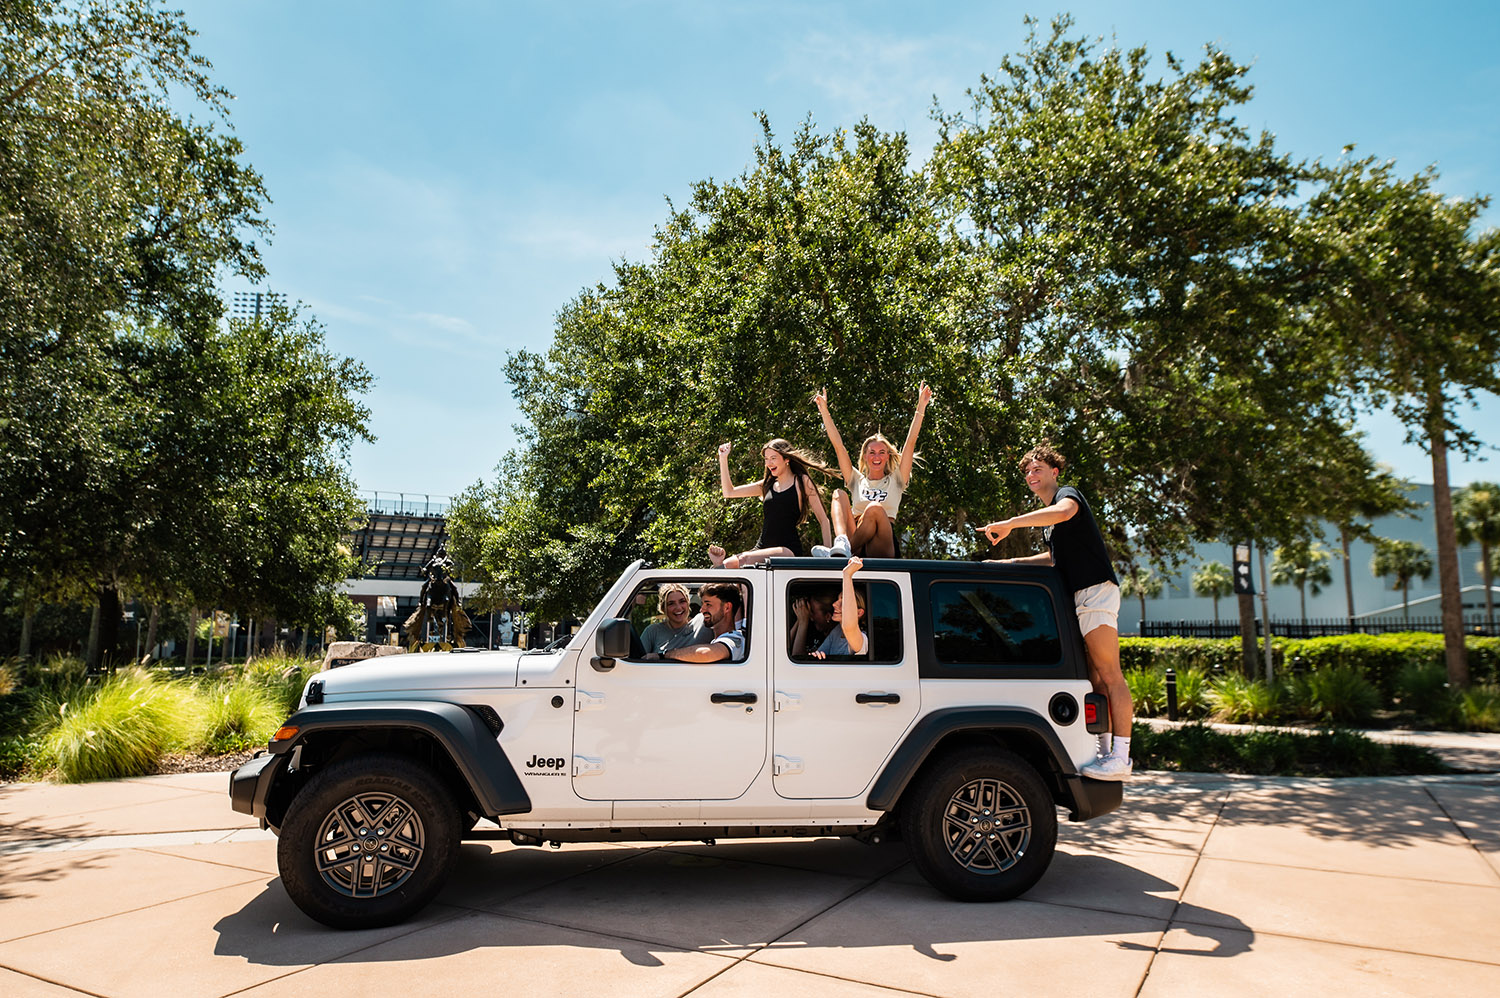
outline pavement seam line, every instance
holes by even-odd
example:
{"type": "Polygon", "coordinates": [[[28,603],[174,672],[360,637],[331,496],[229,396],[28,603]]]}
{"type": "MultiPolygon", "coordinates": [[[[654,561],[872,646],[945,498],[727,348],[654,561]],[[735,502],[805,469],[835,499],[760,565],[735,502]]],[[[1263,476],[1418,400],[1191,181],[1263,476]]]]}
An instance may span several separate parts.
{"type": "Polygon", "coordinates": [[[262,874],[255,877],[209,889],[195,892],[119,911],[16,936],[0,939],[0,946],[14,942],[69,929],[139,912],[158,907],[254,883],[266,875],[262,874]]]}
{"type": "MultiPolygon", "coordinates": [[[[861,885],[798,922],[767,942],[756,946],[746,947],[749,951],[741,957],[733,958],[728,966],[700,982],[677,998],[685,998],[758,954],[768,950],[782,939],[837,907],[873,888],[909,864],[904,864],[861,885]]],[[[798,971],[813,975],[868,985],[870,983],[830,974],[823,974],[813,971],[798,971]]],[[[928,993],[894,988],[901,993],[921,995],[925,998],[941,998],[928,993]]],[[[773,963],[766,966],[778,966],[773,963]]],[[[884,985],[872,985],[879,988],[884,985]]]]}
{"type": "Polygon", "coordinates": [[[1231,791],[1226,789],[1220,799],[1207,833],[1195,853],[1193,862],[1183,882],[1177,898],[1148,960],[1132,998],[1139,998],[1148,980],[1156,958],[1160,953],[1165,942],[1165,937],[1170,932],[1178,911],[1182,908],[1184,898],[1194,875],[1203,858],[1203,852],[1230,799],[1231,791]]]}
{"type": "MultiPolygon", "coordinates": [[[[252,867],[210,859],[199,858],[163,851],[166,847],[141,847],[139,851],[176,859],[182,859],[228,869],[252,872],[275,879],[279,879],[279,872],[269,872],[252,867]]],[[[206,843],[213,846],[219,843],[206,843]]]]}
{"type": "Polygon", "coordinates": [[[1186,919],[1173,919],[1173,924],[1230,932],[1239,932],[1255,936],[1265,936],[1374,952],[1388,953],[1471,964],[1483,967],[1500,967],[1500,960],[1490,961],[1467,957],[1445,955],[1414,950],[1377,946],[1340,940],[1324,938],[1265,929],[1258,929],[1247,926],[1243,929],[1186,919]]]}
{"type": "Polygon", "coordinates": [[[1423,787],[1425,791],[1439,810],[1465,840],[1484,865],[1500,876],[1500,869],[1490,862],[1476,839],[1469,835],[1468,831],[1455,819],[1444,804],[1432,792],[1430,787],[1423,787]]]}
{"type": "Polygon", "coordinates": [[[9,965],[0,964],[0,968],[10,971],[19,975],[70,991],[91,996],[95,998],[108,998],[108,996],[70,985],[65,984],[9,965]]]}
{"type": "MultiPolygon", "coordinates": [[[[1245,865],[1265,866],[1280,869],[1314,872],[1392,880],[1406,881],[1414,883],[1446,886],[1500,889],[1500,884],[1479,884],[1462,881],[1441,880],[1429,878],[1402,876],[1371,871],[1356,871],[1251,860],[1220,856],[1202,857],[1212,862],[1222,862],[1245,865]]],[[[1481,862],[1485,858],[1480,854],[1481,862]]]]}

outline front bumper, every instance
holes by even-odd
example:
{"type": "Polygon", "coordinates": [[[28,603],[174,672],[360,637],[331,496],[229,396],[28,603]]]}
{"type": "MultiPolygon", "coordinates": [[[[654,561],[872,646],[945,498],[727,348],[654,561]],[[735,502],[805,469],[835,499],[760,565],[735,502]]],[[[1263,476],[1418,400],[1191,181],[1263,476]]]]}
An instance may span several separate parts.
{"type": "Polygon", "coordinates": [[[260,819],[262,827],[266,827],[266,803],[273,781],[286,761],[283,755],[264,754],[257,757],[230,773],[230,794],[232,807],[237,812],[251,815],[260,819]]]}

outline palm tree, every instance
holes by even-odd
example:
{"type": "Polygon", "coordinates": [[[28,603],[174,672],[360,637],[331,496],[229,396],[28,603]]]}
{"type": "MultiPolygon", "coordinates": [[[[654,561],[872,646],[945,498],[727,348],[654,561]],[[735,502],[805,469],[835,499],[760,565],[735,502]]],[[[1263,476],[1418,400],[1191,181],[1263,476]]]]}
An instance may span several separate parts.
{"type": "Polygon", "coordinates": [[[1123,596],[1133,596],[1139,599],[1141,610],[1141,630],[1143,634],[1146,618],[1145,600],[1149,597],[1154,599],[1160,595],[1164,587],[1164,580],[1148,569],[1144,570],[1136,566],[1131,566],[1126,572],[1122,573],[1121,592],[1123,596]]]}
{"type": "Polygon", "coordinates": [[[1192,587],[1195,594],[1201,597],[1211,597],[1213,601],[1215,625],[1219,625],[1219,600],[1233,593],[1233,580],[1231,570],[1221,562],[1214,561],[1203,564],[1192,578],[1192,587]]]}
{"type": "Polygon", "coordinates": [[[1377,544],[1379,539],[1373,532],[1370,520],[1387,515],[1409,516],[1422,505],[1411,500],[1407,494],[1414,488],[1410,483],[1397,477],[1386,466],[1376,466],[1358,488],[1344,491],[1334,517],[1338,529],[1343,561],[1343,571],[1348,621],[1352,628],[1355,610],[1353,597],[1351,543],[1356,538],[1377,544]]]}
{"type": "Polygon", "coordinates": [[[1301,542],[1279,547],[1276,551],[1270,570],[1271,582],[1277,585],[1295,585],[1299,588],[1301,605],[1301,621],[1305,628],[1307,622],[1306,597],[1309,586],[1315,597],[1321,594],[1322,587],[1332,584],[1329,553],[1321,544],[1301,542]]]}
{"type": "Polygon", "coordinates": [[[1431,553],[1425,546],[1413,541],[1381,539],[1377,544],[1371,567],[1375,577],[1393,577],[1393,588],[1403,592],[1403,620],[1409,624],[1409,585],[1413,578],[1429,579],[1434,568],[1431,553]]]}
{"type": "Polygon", "coordinates": [[[1487,482],[1475,482],[1460,492],[1456,498],[1454,511],[1457,540],[1462,545],[1477,543],[1481,546],[1480,568],[1485,591],[1487,628],[1493,634],[1495,627],[1494,609],[1491,586],[1493,577],[1491,552],[1500,544],[1500,485],[1487,482]]]}

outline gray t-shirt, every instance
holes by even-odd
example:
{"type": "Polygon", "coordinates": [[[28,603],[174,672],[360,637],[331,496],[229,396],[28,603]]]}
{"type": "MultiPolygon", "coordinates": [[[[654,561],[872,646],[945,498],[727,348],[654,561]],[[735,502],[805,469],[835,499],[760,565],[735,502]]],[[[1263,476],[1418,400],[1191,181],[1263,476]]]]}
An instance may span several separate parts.
{"type": "MultiPolygon", "coordinates": [[[[852,650],[841,625],[836,624],[834,629],[824,640],[817,650],[829,656],[850,656],[856,654],[852,650]]],[[[868,635],[861,629],[861,654],[868,649],[868,635]]]]}
{"type": "Polygon", "coordinates": [[[680,628],[673,630],[665,620],[654,622],[647,627],[641,637],[642,643],[648,653],[662,654],[674,649],[710,642],[713,636],[711,630],[704,625],[700,614],[692,617],[680,628]]]}
{"type": "Polygon", "coordinates": [[[729,651],[728,661],[735,662],[744,660],[746,649],[746,641],[744,631],[737,625],[729,631],[712,639],[712,643],[724,644],[729,651]]]}

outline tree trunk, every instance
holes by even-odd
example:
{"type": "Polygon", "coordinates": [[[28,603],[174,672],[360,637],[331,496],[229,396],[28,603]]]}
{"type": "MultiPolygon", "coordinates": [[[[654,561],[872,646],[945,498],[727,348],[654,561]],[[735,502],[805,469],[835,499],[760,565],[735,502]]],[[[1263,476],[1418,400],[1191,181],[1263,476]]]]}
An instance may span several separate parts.
{"type": "Polygon", "coordinates": [[[1352,587],[1351,556],[1351,536],[1347,527],[1341,525],[1339,529],[1343,558],[1343,570],[1346,593],[1347,619],[1351,632],[1353,631],[1355,614],[1352,587]]]}
{"type": "Polygon", "coordinates": [[[1446,665],[1450,685],[1459,689],[1468,689],[1469,675],[1464,641],[1461,586],[1447,457],[1446,428],[1442,412],[1440,395],[1433,391],[1429,394],[1428,431],[1433,468],[1434,511],[1446,665]]]}
{"type": "Polygon", "coordinates": [[[1403,602],[1403,621],[1409,631],[1410,626],[1409,617],[1409,580],[1403,578],[1402,582],[1403,602]]]}
{"type": "Polygon", "coordinates": [[[1264,545],[1257,545],[1257,553],[1262,583],[1260,590],[1261,604],[1264,633],[1264,666],[1266,683],[1270,684],[1273,678],[1273,658],[1271,618],[1269,612],[1268,584],[1266,584],[1269,578],[1266,565],[1264,545]]]}
{"type": "Polygon", "coordinates": [[[192,675],[193,661],[195,652],[196,632],[199,619],[199,613],[195,606],[190,611],[185,650],[184,666],[187,674],[192,675]]]}
{"type": "Polygon", "coordinates": [[[18,655],[20,659],[25,660],[29,659],[31,642],[32,627],[36,609],[27,601],[23,606],[23,610],[18,655]]]}
{"type": "Polygon", "coordinates": [[[1305,630],[1307,624],[1307,617],[1305,601],[1306,595],[1305,585],[1299,585],[1300,606],[1301,622],[1305,630]]]}
{"type": "Polygon", "coordinates": [[[1144,627],[1146,620],[1146,615],[1145,594],[1142,592],[1138,594],[1138,598],[1140,605],[1140,623],[1138,632],[1144,637],[1144,627]]]}
{"type": "Polygon", "coordinates": [[[1214,615],[1216,629],[1220,623],[1219,602],[1219,597],[1215,596],[1213,597],[1214,615]]]}
{"type": "Polygon", "coordinates": [[[145,643],[146,655],[154,660],[155,656],[153,650],[156,646],[159,622],[159,604],[153,604],[150,611],[145,643]]]}
{"type": "Polygon", "coordinates": [[[86,668],[92,671],[97,668],[98,660],[100,621],[100,608],[97,602],[93,605],[89,633],[85,655],[86,668]]]}
{"type": "Polygon", "coordinates": [[[1242,650],[1242,661],[1243,671],[1246,677],[1253,677],[1257,670],[1257,648],[1255,636],[1255,624],[1254,595],[1246,593],[1240,593],[1236,595],[1238,607],[1242,650]]]}
{"type": "Polygon", "coordinates": [[[99,635],[98,664],[113,673],[117,664],[117,648],[119,627],[121,616],[121,604],[119,591],[115,582],[111,580],[100,586],[99,606],[100,618],[99,635]]]}

